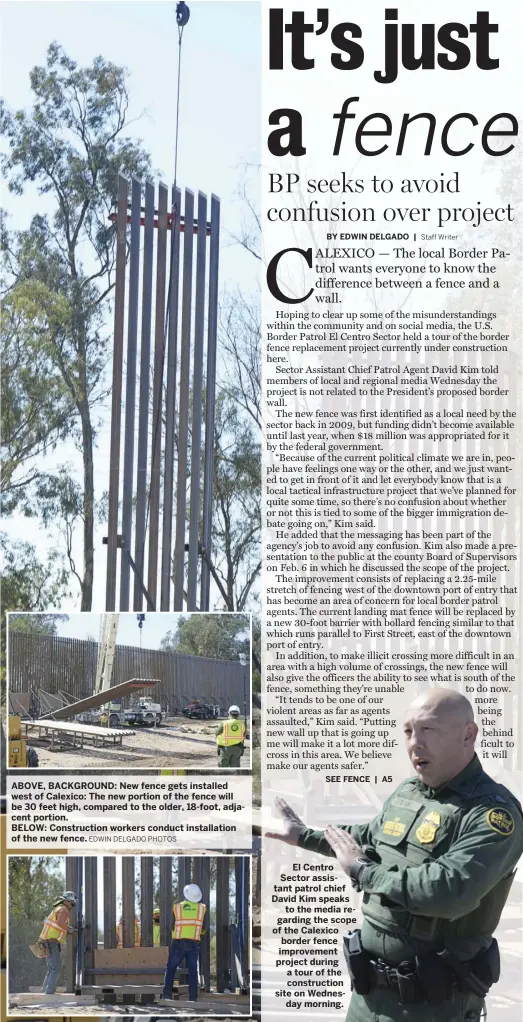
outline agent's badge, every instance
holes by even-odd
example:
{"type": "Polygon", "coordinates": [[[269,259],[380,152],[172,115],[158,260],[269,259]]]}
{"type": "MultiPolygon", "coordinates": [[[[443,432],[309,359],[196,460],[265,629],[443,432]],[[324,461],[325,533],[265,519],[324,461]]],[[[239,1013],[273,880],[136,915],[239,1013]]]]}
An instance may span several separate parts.
{"type": "Polygon", "coordinates": [[[421,844],[430,844],[434,841],[441,822],[441,818],[439,813],[435,811],[430,811],[425,816],[421,824],[417,829],[415,833],[418,840],[421,844]]]}
{"type": "Polygon", "coordinates": [[[395,820],[388,820],[384,822],[383,829],[384,834],[390,835],[395,837],[400,836],[404,833],[406,828],[404,824],[397,818],[393,819],[395,820]]]}
{"type": "Polygon", "coordinates": [[[489,810],[486,815],[486,820],[489,827],[497,833],[503,836],[509,836],[513,833],[515,825],[513,817],[508,811],[502,808],[497,807],[489,810]]]}

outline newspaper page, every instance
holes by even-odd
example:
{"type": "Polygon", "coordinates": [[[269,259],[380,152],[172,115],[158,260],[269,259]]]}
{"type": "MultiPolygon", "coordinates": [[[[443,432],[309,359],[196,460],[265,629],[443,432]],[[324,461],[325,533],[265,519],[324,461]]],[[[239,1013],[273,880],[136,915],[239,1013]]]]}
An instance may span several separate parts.
{"type": "Polygon", "coordinates": [[[263,308],[266,427],[264,513],[265,670],[262,771],[266,836],[262,890],[262,1017],[286,1017],[367,1019],[478,1018],[487,1005],[489,1019],[521,1017],[521,885],[509,880],[521,853],[521,705],[518,648],[520,541],[521,160],[518,139],[519,16],[514,4],[479,10],[469,4],[272,5],[264,22],[263,93],[267,169],[263,177],[264,246],[267,266],[263,308]],[[498,885],[499,903],[489,922],[486,912],[498,885]]]}
{"type": "Polygon", "coordinates": [[[123,3],[25,3],[3,5],[2,206],[2,380],[3,502],[2,733],[1,1018],[157,1017],[252,1017],[253,898],[260,871],[253,844],[253,767],[259,776],[261,495],[259,234],[248,249],[245,233],[260,214],[256,170],[260,164],[261,8],[256,2],[123,3]],[[252,392],[244,389],[245,359],[252,370],[252,392]]]}
{"type": "Polygon", "coordinates": [[[378,4],[246,0],[23,2],[2,5],[2,165],[2,616],[1,1015],[10,1020],[107,1017],[286,1020],[291,1012],[327,1022],[517,1022],[522,1008],[521,787],[520,579],[521,507],[521,13],[514,0],[478,9],[469,2],[378,4]]]}

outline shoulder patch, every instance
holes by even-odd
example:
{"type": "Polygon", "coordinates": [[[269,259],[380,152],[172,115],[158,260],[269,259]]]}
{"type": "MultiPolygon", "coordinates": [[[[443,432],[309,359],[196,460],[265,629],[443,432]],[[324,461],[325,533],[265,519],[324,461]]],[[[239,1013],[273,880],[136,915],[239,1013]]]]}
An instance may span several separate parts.
{"type": "Polygon", "coordinates": [[[486,822],[491,829],[503,836],[509,836],[513,833],[515,825],[514,820],[510,812],[503,808],[494,808],[488,810],[486,814],[486,822]]]}

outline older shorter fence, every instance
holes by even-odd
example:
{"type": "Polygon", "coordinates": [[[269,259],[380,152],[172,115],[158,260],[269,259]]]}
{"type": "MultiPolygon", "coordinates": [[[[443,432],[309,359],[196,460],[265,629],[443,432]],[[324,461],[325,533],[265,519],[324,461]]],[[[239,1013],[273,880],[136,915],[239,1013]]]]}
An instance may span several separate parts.
{"type": "MultiPolygon", "coordinates": [[[[244,700],[249,705],[247,678],[248,669],[239,662],[147,649],[117,645],[113,667],[112,686],[133,678],[159,678],[161,683],[154,692],[154,696],[171,712],[182,709],[185,702],[197,697],[218,704],[225,710],[234,702],[244,709],[244,700]]],[[[98,654],[98,643],[94,641],[31,634],[10,630],[8,638],[8,686],[10,694],[29,693],[36,713],[43,711],[34,705],[40,691],[52,696],[64,694],[74,702],[93,694],[98,654]]]]}

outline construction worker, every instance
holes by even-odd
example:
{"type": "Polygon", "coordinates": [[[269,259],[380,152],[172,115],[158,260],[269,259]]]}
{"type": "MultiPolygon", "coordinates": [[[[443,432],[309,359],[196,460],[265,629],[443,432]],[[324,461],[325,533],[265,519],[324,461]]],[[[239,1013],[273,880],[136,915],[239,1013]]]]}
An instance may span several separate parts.
{"type": "MultiPolygon", "coordinates": [[[[117,928],[118,947],[121,948],[124,946],[123,941],[123,935],[124,921],[122,916],[119,922],[117,928]]],[[[135,917],[134,922],[134,946],[139,947],[140,945],[140,925],[137,919],[135,917]]]]}
{"type": "Polygon", "coordinates": [[[107,727],[109,723],[109,715],[107,711],[103,711],[99,719],[99,726],[102,726],[107,727]]]}
{"type": "Polygon", "coordinates": [[[200,945],[200,940],[203,932],[203,923],[207,907],[202,902],[202,892],[199,885],[190,883],[183,888],[184,901],[173,905],[173,924],[172,937],[164,981],[163,999],[171,999],[174,979],[176,970],[183,960],[187,962],[188,973],[189,1001],[197,1001],[198,993],[198,969],[200,945]]]}
{"type": "Polygon", "coordinates": [[[160,911],[158,907],[153,908],[153,946],[160,946],[160,911]]]}
{"type": "Polygon", "coordinates": [[[232,705],[228,711],[228,719],[220,723],[216,729],[218,758],[220,767],[238,768],[241,764],[241,759],[244,752],[244,742],[246,731],[244,723],[240,719],[240,708],[236,705],[232,705]]]}
{"type": "Polygon", "coordinates": [[[65,943],[67,935],[77,932],[75,928],[70,925],[70,914],[77,901],[75,892],[66,891],[59,900],[54,903],[51,911],[44,921],[39,940],[46,943],[49,954],[46,959],[47,971],[42,988],[42,992],[47,995],[51,995],[55,993],[60,975],[61,965],[61,945],[65,943]]]}

